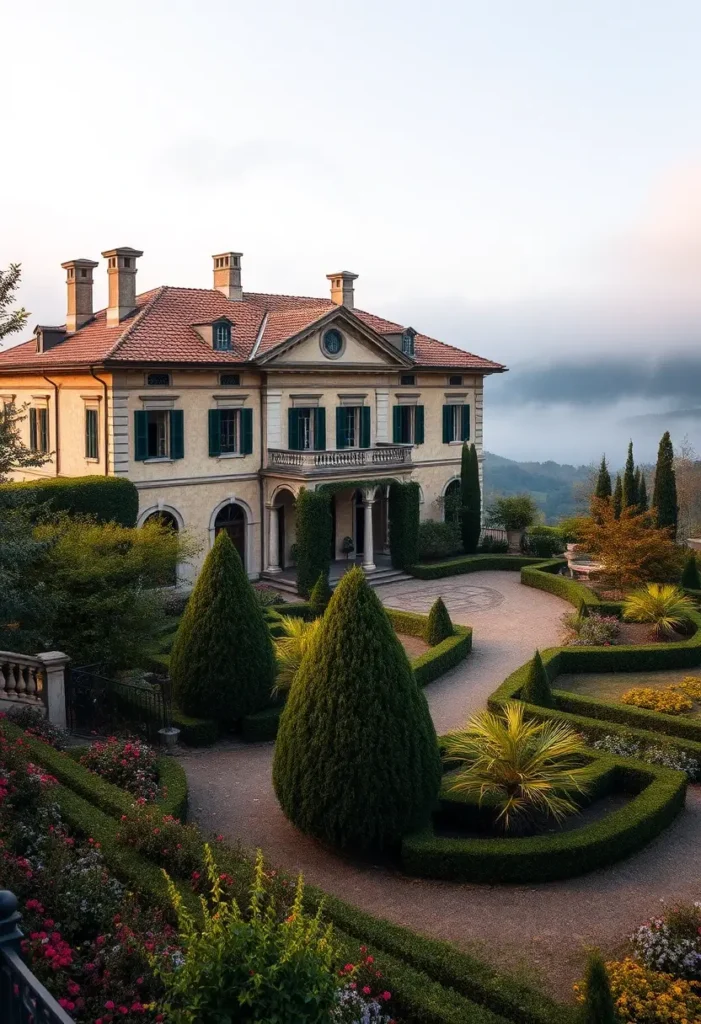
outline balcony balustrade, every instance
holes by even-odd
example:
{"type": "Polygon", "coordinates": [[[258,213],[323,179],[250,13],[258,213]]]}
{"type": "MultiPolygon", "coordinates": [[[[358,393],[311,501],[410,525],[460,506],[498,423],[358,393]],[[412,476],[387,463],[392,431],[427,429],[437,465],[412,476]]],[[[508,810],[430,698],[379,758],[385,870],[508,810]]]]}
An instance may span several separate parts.
{"type": "Polygon", "coordinates": [[[323,475],[359,469],[381,469],[410,467],[412,462],[412,444],[379,444],[374,447],[366,448],[352,448],[325,450],[306,450],[268,449],[268,469],[291,471],[305,475],[323,475]]]}

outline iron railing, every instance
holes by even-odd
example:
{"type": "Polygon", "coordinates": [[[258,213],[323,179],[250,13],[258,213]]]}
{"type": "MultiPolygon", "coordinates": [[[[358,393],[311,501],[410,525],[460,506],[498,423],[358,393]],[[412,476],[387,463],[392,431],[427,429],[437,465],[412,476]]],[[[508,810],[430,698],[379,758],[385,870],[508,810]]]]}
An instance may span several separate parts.
{"type": "Polygon", "coordinates": [[[109,677],[101,664],[72,668],[67,682],[66,695],[68,726],[72,732],[107,734],[127,729],[137,732],[150,742],[157,742],[160,729],[169,727],[172,723],[171,689],[169,679],[130,682],[109,677]]]}
{"type": "Polygon", "coordinates": [[[22,960],[20,944],[23,934],[19,927],[21,916],[17,910],[18,902],[14,894],[6,890],[0,890],[0,1021],[4,1024],[74,1024],[73,1021],[22,960]]]}

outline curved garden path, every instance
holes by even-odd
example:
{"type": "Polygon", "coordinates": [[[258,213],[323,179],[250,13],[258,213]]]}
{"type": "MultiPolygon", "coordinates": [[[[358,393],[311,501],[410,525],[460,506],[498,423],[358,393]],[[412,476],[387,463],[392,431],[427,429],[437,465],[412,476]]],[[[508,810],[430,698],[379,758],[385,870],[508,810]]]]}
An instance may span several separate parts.
{"type": "MultiPolygon", "coordinates": [[[[306,880],[376,915],[473,950],[496,965],[523,971],[526,980],[537,981],[557,997],[568,998],[582,967],[584,946],[594,944],[611,951],[664,902],[701,897],[698,855],[701,844],[701,788],[690,789],[686,809],[675,823],[640,853],[608,869],[561,882],[523,886],[488,886],[413,879],[379,866],[355,863],[327,850],[296,831],[280,811],[271,784],[272,744],[247,745],[231,742],[206,750],[184,752],[181,759],[189,780],[191,814],[201,825],[249,848],[262,847],[269,861],[291,872],[303,871],[306,880]]],[[[487,697],[507,675],[531,656],[535,647],[552,646],[557,640],[560,616],[568,607],[558,598],[520,585],[518,572],[487,572],[429,582],[415,580],[383,588],[379,595],[389,606],[426,612],[436,597],[442,594],[454,621],[475,627],[474,651],[466,661],[425,690],[438,733],[461,725],[469,714],[484,706],[487,697]]]]}

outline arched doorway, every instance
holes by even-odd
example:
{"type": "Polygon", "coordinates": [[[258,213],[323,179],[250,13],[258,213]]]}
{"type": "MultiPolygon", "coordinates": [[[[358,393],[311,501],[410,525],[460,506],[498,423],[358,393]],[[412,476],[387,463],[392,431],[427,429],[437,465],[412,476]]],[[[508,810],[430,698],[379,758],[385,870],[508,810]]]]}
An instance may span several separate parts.
{"type": "Polygon", "coordinates": [[[220,509],[215,519],[214,528],[215,537],[222,530],[226,531],[238,552],[245,571],[246,569],[246,512],[238,503],[231,502],[220,509]]]}
{"type": "Polygon", "coordinates": [[[458,523],[460,519],[461,489],[461,480],[455,479],[448,484],[444,493],[444,522],[458,523]]]}
{"type": "Polygon", "coordinates": [[[175,532],[179,532],[179,524],[174,514],[166,510],[160,510],[150,514],[145,518],[144,523],[154,522],[158,522],[162,525],[171,529],[175,532]]]}

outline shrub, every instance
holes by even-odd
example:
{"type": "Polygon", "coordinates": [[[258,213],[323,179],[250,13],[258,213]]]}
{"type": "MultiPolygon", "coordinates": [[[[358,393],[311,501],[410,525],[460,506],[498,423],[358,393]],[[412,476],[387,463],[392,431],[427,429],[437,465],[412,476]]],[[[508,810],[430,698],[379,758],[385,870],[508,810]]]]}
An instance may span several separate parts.
{"type": "Polygon", "coordinates": [[[530,663],[525,682],[520,694],[521,699],[529,703],[544,707],[553,707],[553,697],[546,669],[543,664],[540,653],[537,649],[530,663]]]}
{"type": "Polygon", "coordinates": [[[443,601],[442,597],[438,597],[432,606],[429,613],[425,641],[431,646],[435,646],[454,634],[453,625],[446,607],[443,601]]]}
{"type": "Polygon", "coordinates": [[[426,701],[416,682],[405,653],[375,592],[369,586],[361,569],[353,569],[342,578],[301,667],[281,717],[273,765],[273,784],[284,812],[300,830],[337,846],[364,851],[390,847],[398,843],[404,833],[426,822],[438,790],[441,769],[436,738],[426,701]]]}
{"type": "Polygon", "coordinates": [[[474,444],[469,445],[465,442],[462,450],[460,492],[461,503],[460,516],[460,524],[463,550],[468,555],[476,552],[480,538],[482,513],[478,455],[474,444]]]}
{"type": "Polygon", "coordinates": [[[681,691],[687,697],[693,701],[697,702],[701,702],[701,677],[686,676],[679,684],[674,684],[672,688],[681,691]]]}
{"type": "Polygon", "coordinates": [[[633,1021],[637,1024],[690,1024],[701,1019],[701,996],[695,983],[674,978],[672,975],[653,970],[627,957],[624,961],[608,962],[607,968],[616,1008],[623,1021],[633,1021]]]}
{"type": "Polygon", "coordinates": [[[615,517],[615,510],[610,502],[594,498],[592,502],[592,518],[583,521],[580,532],[582,544],[602,565],[600,576],[605,584],[621,591],[646,582],[679,579],[681,550],[674,544],[667,529],[659,529],[653,526],[649,515],[641,512],[635,507],[623,507],[619,517],[615,517]]]}
{"type": "Polygon", "coordinates": [[[129,847],[162,867],[171,874],[181,878],[199,877],[198,873],[202,866],[202,837],[196,825],[183,823],[172,815],[163,815],[154,807],[136,805],[126,814],[122,815],[116,839],[121,846],[129,847]]]}
{"type": "Polygon", "coordinates": [[[692,710],[693,705],[691,700],[670,690],[659,690],[651,688],[631,688],[620,697],[622,703],[666,714],[675,715],[686,713],[692,710]]]}
{"type": "Polygon", "coordinates": [[[517,531],[527,529],[535,522],[538,514],[538,506],[530,495],[526,493],[498,498],[488,510],[488,520],[495,526],[500,527],[508,531],[517,531]]]}
{"type": "Polygon", "coordinates": [[[568,646],[599,646],[612,644],[620,633],[620,621],[613,616],[604,616],[594,612],[588,612],[587,607],[584,603],[579,613],[565,613],[561,618],[566,628],[562,639],[564,644],[568,646]]]}
{"type": "Polygon", "coordinates": [[[544,558],[551,558],[555,555],[561,554],[564,550],[564,543],[561,536],[555,533],[549,534],[540,533],[535,530],[524,537],[522,547],[525,553],[544,558]]]}
{"type": "Polygon", "coordinates": [[[253,589],[256,600],[262,609],[270,608],[279,605],[282,599],[279,593],[265,586],[258,586],[254,585],[253,589]]]}
{"type": "Polygon", "coordinates": [[[688,556],[685,562],[681,578],[681,586],[686,589],[701,590],[701,578],[696,557],[692,551],[688,556]]]}
{"type": "Polygon", "coordinates": [[[306,599],[321,574],[328,574],[331,559],[332,527],[331,503],[329,493],[323,489],[312,491],[302,487],[295,503],[296,555],[297,585],[299,591],[306,599]]]}
{"type": "Polygon", "coordinates": [[[653,623],[652,635],[657,639],[670,638],[688,625],[690,613],[694,612],[694,602],[675,586],[650,583],[646,588],[629,595],[624,604],[624,617],[629,621],[653,623]]]}
{"type": "Polygon", "coordinates": [[[423,559],[432,559],[448,557],[461,551],[460,533],[456,523],[449,521],[443,522],[428,519],[420,522],[418,536],[418,558],[423,559]]]}
{"type": "Polygon", "coordinates": [[[299,617],[289,616],[281,616],[279,626],[283,634],[275,639],[275,651],[277,662],[276,692],[289,690],[299,671],[304,656],[308,650],[319,627],[320,619],[308,622],[299,617]]]}
{"type": "Polygon", "coordinates": [[[701,903],[697,902],[690,905],[679,905],[670,909],[662,918],[655,918],[636,930],[631,939],[636,958],[648,968],[667,973],[675,977],[700,982],[701,978],[701,903]]]}
{"type": "Polygon", "coordinates": [[[617,1024],[617,1016],[606,967],[601,956],[598,952],[594,952],[589,955],[584,982],[584,1008],[582,1024],[617,1024]]]}
{"type": "Polygon", "coordinates": [[[389,497],[389,542],[392,567],[402,570],[415,564],[419,559],[419,524],[420,520],[419,497],[419,486],[417,482],[391,483],[389,497]]]}
{"type": "Polygon", "coordinates": [[[205,845],[205,859],[212,910],[199,923],[186,908],[176,887],[169,881],[169,895],[177,915],[182,958],[176,967],[171,958],[153,957],[150,963],[166,989],[162,1009],[168,1019],[195,1024],[219,1024],[223,1021],[284,1021],[288,1024],[327,1024],[337,1001],[338,977],[334,969],[336,956],[331,928],[322,924],[321,906],[311,918],[304,912],[302,879],[298,880],[295,901],[281,920],[266,890],[262,856],[259,851],[245,918],[235,900],[225,897],[210,847],[205,845]]]}
{"type": "Polygon", "coordinates": [[[226,531],[220,531],[206,559],[178,629],[170,659],[170,672],[176,702],[187,715],[215,716],[219,721],[232,722],[260,709],[270,702],[275,676],[275,662],[270,634],[237,552],[226,531]]]}
{"type": "Polygon", "coordinates": [[[58,750],[64,749],[66,745],[67,735],[65,730],[50,722],[42,711],[29,705],[16,705],[12,707],[11,703],[7,713],[8,720],[22,729],[29,735],[46,743],[58,750]]]}
{"type": "Polygon", "coordinates": [[[508,541],[495,538],[489,535],[485,535],[482,540],[478,548],[478,553],[491,554],[507,554],[509,546],[508,541]]]}
{"type": "Polygon", "coordinates": [[[671,744],[659,743],[648,744],[626,730],[622,729],[620,733],[607,735],[591,740],[592,748],[621,757],[628,757],[654,764],[659,764],[685,773],[691,781],[701,781],[701,761],[692,757],[685,751],[671,744]]]}
{"type": "Polygon", "coordinates": [[[80,763],[91,771],[135,796],[148,801],[154,801],[158,794],[157,759],[155,751],[147,744],[137,740],[110,737],[107,741],[95,741],[80,759],[80,763]]]}
{"type": "Polygon", "coordinates": [[[480,807],[485,797],[498,813],[495,820],[507,831],[523,831],[551,818],[559,822],[579,809],[573,795],[586,793],[592,774],[590,765],[582,760],[582,744],[577,734],[563,723],[529,721],[524,718],[524,705],[519,702],[507,702],[499,714],[485,711],[471,718],[465,730],[443,737],[446,761],[460,766],[447,782],[449,791],[479,797],[480,807]]]}
{"type": "Polygon", "coordinates": [[[75,516],[90,516],[102,523],[113,522],[125,527],[134,527],[137,521],[139,500],[137,489],[131,481],[121,477],[92,475],[85,477],[55,477],[44,480],[0,484],[0,507],[15,507],[19,503],[34,505],[39,509],[54,512],[67,512],[75,516]]]}
{"type": "Polygon", "coordinates": [[[310,596],[310,606],[313,613],[317,617],[323,614],[331,598],[332,592],[327,573],[321,573],[313,587],[310,596]]]}

